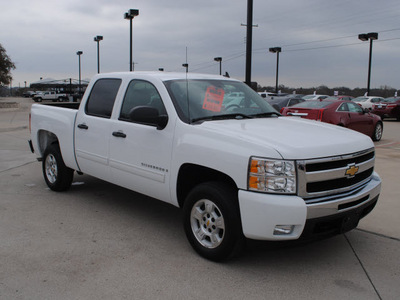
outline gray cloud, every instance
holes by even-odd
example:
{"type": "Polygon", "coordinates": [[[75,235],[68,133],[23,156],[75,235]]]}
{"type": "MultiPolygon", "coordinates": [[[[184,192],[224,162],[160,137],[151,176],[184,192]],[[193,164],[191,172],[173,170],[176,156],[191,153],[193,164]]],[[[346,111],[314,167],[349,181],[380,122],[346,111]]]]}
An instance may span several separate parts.
{"type": "MultiPolygon", "coordinates": [[[[16,62],[17,68],[13,73],[15,85],[24,81],[33,82],[41,77],[66,78],[77,78],[78,68],[77,50],[83,50],[82,63],[83,76],[90,79],[97,71],[96,44],[92,37],[103,34],[104,40],[100,42],[101,72],[129,71],[129,22],[123,19],[123,14],[130,8],[140,9],[140,15],[134,19],[134,58],[136,70],[157,70],[160,66],[170,71],[184,71],[181,65],[185,62],[186,46],[188,50],[189,70],[208,73],[218,73],[219,69],[213,58],[217,56],[223,56],[223,71],[227,71],[234,77],[243,80],[245,71],[245,42],[246,28],[239,25],[246,22],[247,1],[229,0],[179,1],[143,0],[131,1],[83,0],[34,1],[20,0],[1,4],[0,18],[2,27],[0,40],[10,57],[16,62]]],[[[400,3],[394,0],[377,2],[373,0],[357,1],[301,0],[264,1],[254,0],[254,24],[258,25],[253,31],[253,66],[252,79],[263,85],[274,85],[276,56],[268,51],[268,47],[281,46],[283,51],[280,56],[280,83],[289,86],[299,86],[308,87],[323,84],[330,86],[364,87],[366,83],[369,43],[358,41],[357,34],[365,32],[379,31],[379,40],[374,42],[371,86],[389,85],[396,88],[400,87],[396,67],[399,61],[398,49],[400,45],[400,26],[397,21],[400,3]]]]}

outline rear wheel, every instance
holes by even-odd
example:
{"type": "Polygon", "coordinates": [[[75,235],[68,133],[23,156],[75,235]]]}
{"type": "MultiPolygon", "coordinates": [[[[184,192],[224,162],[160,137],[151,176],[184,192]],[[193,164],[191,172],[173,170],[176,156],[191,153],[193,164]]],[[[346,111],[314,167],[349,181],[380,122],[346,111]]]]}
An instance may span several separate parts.
{"type": "Polygon", "coordinates": [[[74,170],[66,167],[61,155],[61,152],[59,148],[58,144],[52,144],[47,147],[44,154],[42,165],[42,169],[44,178],[46,183],[51,190],[58,191],[63,191],[69,189],[72,183],[74,170]]]}
{"type": "Polygon", "coordinates": [[[193,189],[189,194],[184,204],[184,227],[187,238],[195,251],[205,258],[215,261],[219,261],[228,259],[240,253],[243,248],[245,240],[242,231],[241,223],[236,190],[225,184],[220,182],[209,182],[200,184],[193,189]]]}
{"type": "Polygon", "coordinates": [[[383,124],[380,122],[378,122],[375,127],[374,132],[372,138],[374,141],[378,141],[381,140],[383,133],[383,124]]]}

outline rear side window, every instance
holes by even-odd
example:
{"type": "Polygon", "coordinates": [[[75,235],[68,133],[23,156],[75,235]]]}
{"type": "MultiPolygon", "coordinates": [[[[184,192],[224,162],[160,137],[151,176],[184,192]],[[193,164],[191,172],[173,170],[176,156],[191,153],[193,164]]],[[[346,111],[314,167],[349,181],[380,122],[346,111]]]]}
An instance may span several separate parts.
{"type": "Polygon", "coordinates": [[[117,94],[121,83],[121,79],[99,79],[94,85],[89,96],[86,106],[85,110],[86,114],[106,118],[110,118],[115,100],[117,94]]]}

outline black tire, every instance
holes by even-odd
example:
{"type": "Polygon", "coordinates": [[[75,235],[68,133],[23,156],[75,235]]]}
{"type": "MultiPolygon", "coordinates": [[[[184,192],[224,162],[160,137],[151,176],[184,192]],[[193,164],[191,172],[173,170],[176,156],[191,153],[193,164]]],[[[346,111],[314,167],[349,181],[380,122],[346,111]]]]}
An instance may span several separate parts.
{"type": "Polygon", "coordinates": [[[186,235],[191,245],[197,253],[206,258],[213,261],[220,261],[229,259],[239,254],[244,247],[245,239],[242,230],[237,194],[237,190],[222,182],[208,182],[197,185],[189,194],[184,204],[184,227],[186,235]]]}
{"type": "Polygon", "coordinates": [[[38,97],[40,98],[36,98],[37,101],[35,102],[42,102],[42,98],[38,97]]]}
{"type": "Polygon", "coordinates": [[[376,126],[375,127],[374,132],[372,136],[372,140],[375,141],[380,141],[382,137],[383,133],[383,123],[381,122],[377,122],[376,126]]]}
{"type": "Polygon", "coordinates": [[[61,152],[58,144],[50,144],[46,149],[44,153],[42,164],[42,169],[44,178],[46,183],[51,190],[56,191],[64,191],[69,189],[72,183],[74,171],[66,166],[62,158],[61,152]]]}

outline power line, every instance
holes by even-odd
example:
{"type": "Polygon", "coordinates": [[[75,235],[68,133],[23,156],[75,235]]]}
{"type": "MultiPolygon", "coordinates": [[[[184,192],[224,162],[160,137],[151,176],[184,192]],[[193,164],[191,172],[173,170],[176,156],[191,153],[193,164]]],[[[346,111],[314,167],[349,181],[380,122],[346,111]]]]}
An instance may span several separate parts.
{"type": "MultiPolygon", "coordinates": [[[[352,43],[336,45],[321,46],[308,48],[292,49],[282,49],[282,52],[291,52],[308,51],[321,49],[336,48],[349,46],[360,45],[363,43],[361,41],[356,43],[352,43]]],[[[280,47],[291,47],[296,46],[307,45],[315,43],[319,43],[344,39],[351,38],[357,38],[359,35],[351,35],[347,36],[344,36],[327,39],[318,40],[306,42],[284,45],[280,47]]],[[[197,71],[208,68],[212,67],[216,64],[208,61],[198,63],[194,64],[191,71],[197,71]]],[[[224,57],[223,62],[226,62],[237,59],[245,55],[245,51],[240,52],[231,56],[224,57]]],[[[385,42],[395,40],[399,40],[400,38],[398,37],[396,38],[384,39],[376,40],[375,43],[380,42],[385,42]]],[[[396,31],[400,31],[400,28],[392,28],[394,29],[380,30],[379,33],[396,31]]],[[[259,48],[252,51],[254,53],[259,53],[263,51],[268,51],[269,47],[265,48],[259,48]]]]}
{"type": "MultiPolygon", "coordinates": [[[[315,47],[310,48],[294,49],[284,50],[281,52],[293,52],[302,51],[313,50],[329,48],[345,47],[346,46],[361,45],[362,43],[363,42],[359,42],[355,43],[345,44],[338,45],[334,45],[315,47]]],[[[375,43],[383,42],[400,39],[400,38],[390,38],[392,39],[376,40],[375,43]]]]}

